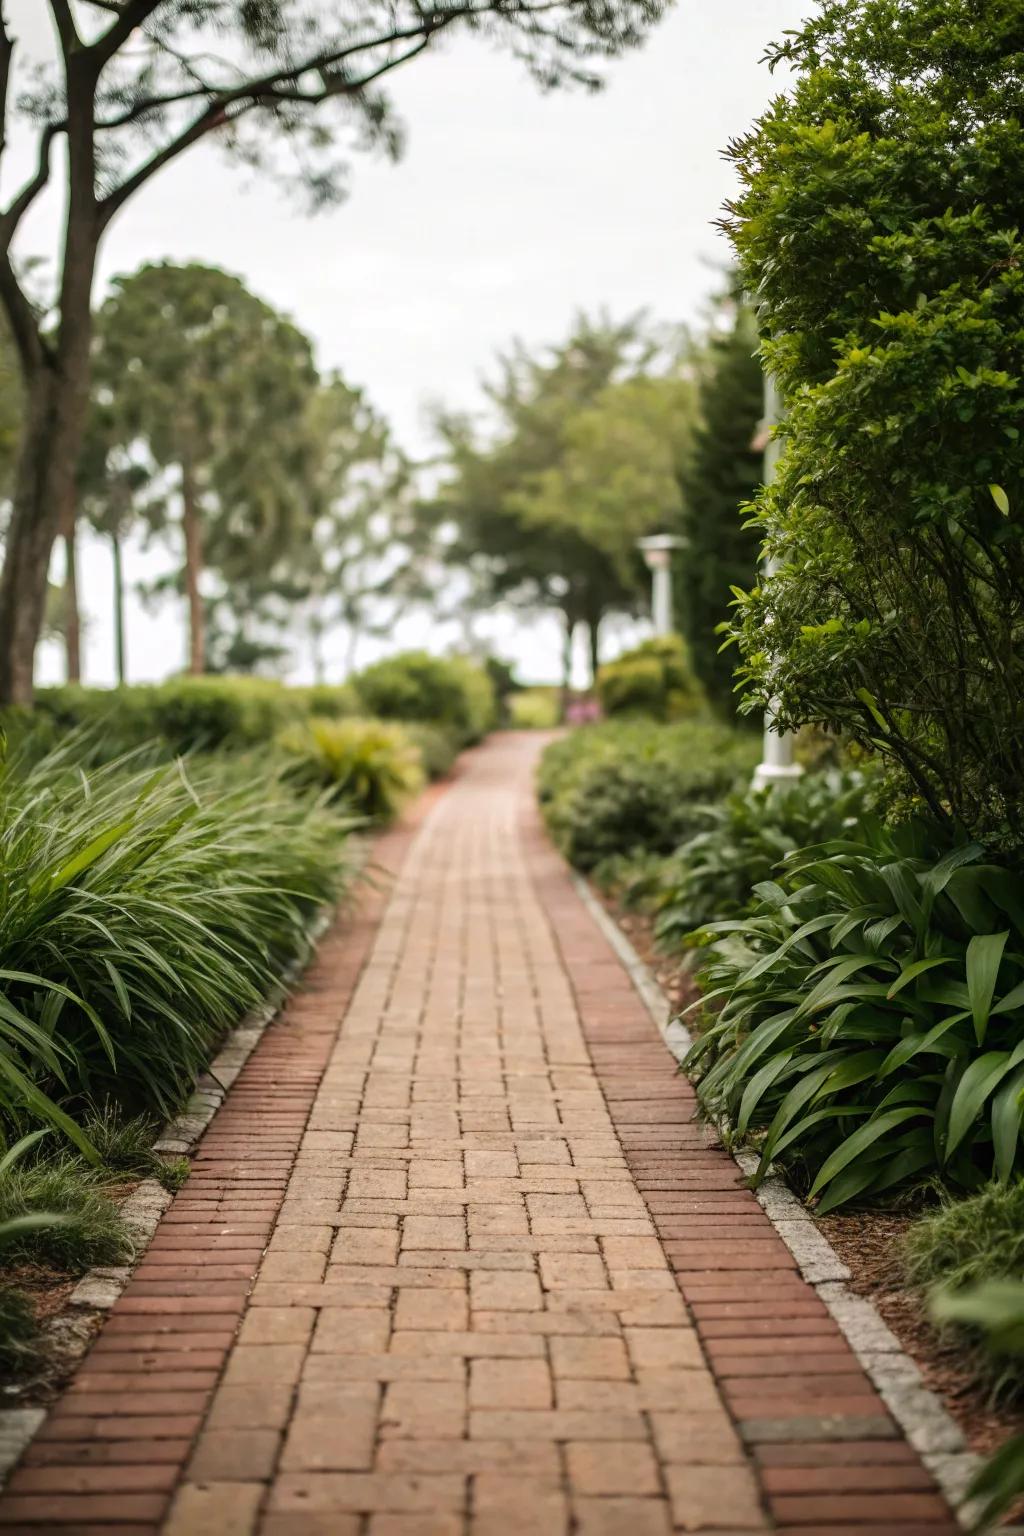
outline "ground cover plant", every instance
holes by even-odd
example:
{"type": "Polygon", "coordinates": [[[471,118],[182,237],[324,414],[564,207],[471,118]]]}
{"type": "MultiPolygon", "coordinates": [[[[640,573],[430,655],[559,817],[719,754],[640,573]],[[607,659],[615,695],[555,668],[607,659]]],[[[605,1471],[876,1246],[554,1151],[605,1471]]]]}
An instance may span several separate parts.
{"type": "Polygon", "coordinates": [[[764,1172],[773,1159],[788,1165],[822,1212],[931,1173],[969,1191],[993,1176],[1006,1183],[1024,1167],[1021,1134],[1024,1043],[1024,892],[1011,872],[987,862],[977,843],[940,853],[918,825],[889,830],[867,821],[856,840],[829,842],[795,856],[776,880],[762,883],[751,915],[706,927],[710,947],[702,975],[705,1030],[688,1058],[702,1108],[734,1139],[755,1138],[764,1172]]]}
{"type": "Polygon", "coordinates": [[[554,840],[573,864],[586,871],[614,855],[627,855],[638,849],[667,853],[699,826],[699,808],[727,793],[750,773],[758,758],[758,743],[748,735],[708,721],[689,721],[671,725],[639,720],[605,722],[580,728],[546,747],[537,779],[541,809],[554,840]]]}
{"type": "Polygon", "coordinates": [[[75,1119],[78,1107],[111,1102],[124,1110],[165,1113],[179,1104],[222,1033],[265,994],[288,964],[306,952],[311,921],[319,908],[336,900],[353,872],[346,814],[312,793],[300,794],[278,774],[253,775],[248,766],[217,759],[152,768],[127,760],[85,771],[76,766],[71,750],[55,753],[25,769],[8,761],[0,778],[0,964],[6,983],[0,1016],[0,1121],[20,1130],[41,1120],[61,1126],[84,1150],[89,1146],[75,1119]]]}
{"type": "Polygon", "coordinates": [[[604,872],[626,906],[641,908],[653,917],[655,942],[665,952],[679,952],[688,946],[691,934],[703,925],[744,912],[755,899],[755,887],[767,880],[789,859],[807,847],[854,830],[870,793],[868,776],[858,771],[825,770],[790,783],[759,789],[747,787],[697,811],[701,829],[663,858],[648,858],[636,865],[613,866],[604,872]]]}

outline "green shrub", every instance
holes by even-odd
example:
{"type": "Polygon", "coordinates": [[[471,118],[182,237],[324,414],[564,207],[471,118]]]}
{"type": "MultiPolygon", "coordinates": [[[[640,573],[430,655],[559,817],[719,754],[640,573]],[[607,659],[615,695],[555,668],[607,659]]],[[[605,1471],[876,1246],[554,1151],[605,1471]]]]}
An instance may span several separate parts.
{"type": "Polygon", "coordinates": [[[548,730],[557,727],[560,722],[560,701],[558,691],[552,688],[537,687],[524,689],[509,696],[508,703],[510,725],[514,728],[548,730]]]}
{"type": "MultiPolygon", "coordinates": [[[[973,1328],[986,1335],[990,1352],[998,1360],[1010,1359],[1020,1373],[1020,1358],[1024,1355],[1024,1284],[1018,1279],[991,1281],[959,1293],[940,1290],[933,1299],[932,1309],[935,1321],[973,1328]]],[[[969,1485],[968,1494],[977,1512],[970,1528],[976,1532],[991,1530],[1024,1494],[1024,1433],[1010,1438],[984,1464],[969,1485]]]]}
{"type": "Polygon", "coordinates": [[[597,680],[597,691],[605,716],[636,714],[663,721],[681,719],[698,713],[703,706],[703,696],[690,667],[687,650],[681,637],[675,635],[650,639],[599,669],[597,680]]]}
{"type": "MultiPolygon", "coordinates": [[[[902,1247],[903,1270],[909,1283],[921,1292],[961,1295],[978,1286],[1020,1278],[1024,1271],[1024,1183],[1016,1179],[1008,1184],[988,1184],[976,1193],[962,1198],[945,1197],[939,1206],[918,1218],[908,1229],[902,1247]]],[[[984,1349],[979,1331],[970,1327],[958,1328],[956,1340],[963,1363],[999,1397],[1020,1397],[1024,1382],[1021,1362],[984,1349]]]]}
{"type": "Polygon", "coordinates": [[[832,770],[805,776],[793,784],[740,792],[698,811],[704,828],[659,862],[638,873],[624,892],[629,903],[642,905],[655,914],[655,938],[662,949],[685,947],[692,931],[718,919],[726,919],[746,910],[755,899],[754,888],[768,879],[781,863],[806,847],[849,833],[865,810],[868,788],[864,774],[832,770]]]}
{"type": "MultiPolygon", "coordinates": [[[[175,754],[265,745],[289,722],[301,718],[307,711],[313,690],[289,689],[279,683],[258,677],[177,677],[158,685],[141,685],[108,690],[70,686],[37,690],[36,714],[51,721],[58,736],[79,728],[95,736],[95,746],[89,755],[108,761],[138,747],[158,742],[175,754]]],[[[336,697],[341,690],[325,690],[327,697],[336,697]]]]}
{"type": "Polygon", "coordinates": [[[453,768],[458,752],[458,744],[450,731],[442,727],[418,721],[402,721],[401,726],[406,735],[418,749],[423,769],[430,782],[446,778],[453,768]]]}
{"type": "Polygon", "coordinates": [[[279,737],[279,743],[291,761],[289,775],[302,784],[327,787],[357,813],[370,819],[384,821],[392,818],[410,796],[422,788],[423,778],[420,751],[400,724],[356,718],[338,719],[315,717],[300,725],[292,726],[279,737]]]}
{"type": "Polygon", "coordinates": [[[207,760],[188,774],[178,765],[142,772],[117,764],[80,772],[56,753],[22,774],[0,774],[0,967],[8,977],[0,1027],[0,1119],[21,1127],[43,1120],[59,1124],[96,1155],[53,1101],[99,1106],[109,1101],[128,1113],[165,1113],[178,1107],[224,1031],[268,992],[289,962],[307,952],[310,921],[322,904],[333,902],[349,875],[343,815],[265,771],[255,778],[226,760],[207,760]]]}
{"type": "Polygon", "coordinates": [[[299,705],[303,714],[310,716],[345,718],[360,715],[362,707],[358,693],[352,684],[329,685],[325,683],[289,689],[289,694],[299,705]]]}
{"type": "Polygon", "coordinates": [[[866,823],[858,841],[829,842],[794,857],[777,879],[760,885],[752,915],[707,927],[713,945],[704,971],[706,1031],[689,1056],[703,1110],[735,1137],[756,1136],[762,1151],[761,1175],[773,1157],[798,1170],[823,1211],[936,1171],[949,1183],[971,1190],[995,1175],[1005,1182],[1021,1168],[1021,1100],[1024,1081],[1024,893],[1010,872],[982,862],[979,845],[967,845],[937,858],[924,830],[911,825],[888,831],[866,823]]]}
{"type": "Polygon", "coordinates": [[[668,852],[698,827],[701,807],[729,792],[756,765],[758,743],[725,727],[701,721],[667,727],[651,722],[606,722],[582,728],[549,745],[542,758],[538,783],[542,811],[556,843],[575,866],[586,870],[615,855],[638,851],[668,852]]]}
{"type": "Polygon", "coordinates": [[[256,677],[178,677],[154,688],[151,704],[156,731],[175,753],[269,744],[285,722],[302,716],[305,706],[301,691],[290,691],[281,684],[256,677]]]}
{"type": "Polygon", "coordinates": [[[409,652],[385,659],[368,668],[353,680],[366,712],[384,719],[425,722],[450,730],[462,746],[480,740],[493,725],[495,711],[493,684],[485,672],[464,658],[432,656],[425,652],[409,652]]]}

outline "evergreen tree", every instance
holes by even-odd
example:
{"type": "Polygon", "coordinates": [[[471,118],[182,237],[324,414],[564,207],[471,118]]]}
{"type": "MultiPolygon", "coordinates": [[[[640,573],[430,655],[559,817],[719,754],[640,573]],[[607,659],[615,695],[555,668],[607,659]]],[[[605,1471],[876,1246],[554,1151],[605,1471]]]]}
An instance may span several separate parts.
{"type": "Polygon", "coordinates": [[[759,550],[759,533],[744,526],[743,504],[753,496],[762,479],[762,455],[756,438],[763,411],[762,371],[755,350],[757,346],[756,324],[749,308],[729,301],[735,311],[730,329],[712,336],[699,389],[700,416],[693,447],[681,473],[687,546],[678,563],[678,608],[695,670],[713,706],[727,713],[733,710],[733,670],[737,661],[734,648],[720,653],[721,638],[715,628],[728,617],[731,586],[749,587],[754,580],[759,550]]]}

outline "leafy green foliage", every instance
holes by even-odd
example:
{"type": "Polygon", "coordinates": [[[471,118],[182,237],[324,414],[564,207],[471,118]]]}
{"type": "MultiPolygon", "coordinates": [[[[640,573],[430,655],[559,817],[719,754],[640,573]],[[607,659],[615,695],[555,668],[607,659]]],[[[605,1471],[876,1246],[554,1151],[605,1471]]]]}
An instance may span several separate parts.
{"type": "Polygon", "coordinates": [[[89,1168],[79,1159],[68,1154],[44,1157],[35,1162],[24,1158],[0,1171],[0,1251],[4,1264],[30,1262],[78,1273],[94,1264],[123,1264],[133,1253],[132,1237],[110,1194],[110,1175],[89,1168]]]}
{"type": "MultiPolygon", "coordinates": [[[[936,1321],[974,1328],[987,1334],[990,1351],[997,1357],[1010,1356],[1015,1360],[1024,1354],[1024,1284],[1019,1279],[988,1281],[962,1292],[939,1290],[933,1298],[932,1311],[936,1321]]],[[[971,1528],[976,1532],[987,1531],[998,1523],[1024,1493],[1024,1435],[1017,1435],[1008,1440],[982,1467],[969,1486],[969,1495],[976,1503],[977,1515],[971,1528]]]]}
{"type": "Polygon", "coordinates": [[[387,658],[364,670],[352,682],[367,712],[383,719],[426,722],[450,730],[462,746],[479,740],[493,724],[495,707],[493,685],[487,673],[463,657],[434,657],[425,652],[409,652],[387,658]]]}
{"type": "Polygon", "coordinates": [[[414,745],[418,752],[423,771],[431,782],[447,777],[454,765],[459,749],[457,740],[450,729],[421,721],[405,721],[400,723],[404,734],[414,745]]]}
{"type": "Polygon", "coordinates": [[[357,718],[337,720],[315,716],[304,724],[288,728],[278,741],[291,760],[289,775],[302,784],[329,787],[335,796],[355,812],[376,821],[389,821],[422,785],[424,774],[419,750],[404,729],[398,724],[357,718]]]}
{"type": "Polygon", "coordinates": [[[745,912],[756,899],[753,891],[787,861],[807,847],[850,833],[865,810],[869,785],[860,773],[829,770],[805,776],[791,785],[778,785],[760,790],[745,789],[699,811],[703,828],[662,860],[650,861],[631,879],[627,876],[623,895],[630,904],[643,906],[655,915],[655,937],[661,949],[672,950],[685,946],[694,929],[745,912]]]}
{"type": "Polygon", "coordinates": [[[762,1152],[761,1176],[773,1158],[796,1169],[823,1211],[937,1170],[950,1183],[972,1190],[994,1175],[1006,1182],[1024,1167],[1020,1129],[1024,1100],[1024,904],[1018,883],[1008,871],[982,862],[979,845],[965,845],[937,857],[920,827],[886,831],[867,823],[856,840],[829,842],[795,856],[776,880],[761,884],[751,915],[706,927],[712,946],[704,973],[706,1030],[689,1056],[702,1108],[735,1138],[755,1137],[762,1152]]]}
{"type": "Polygon", "coordinates": [[[339,690],[290,689],[267,679],[228,677],[177,677],[158,685],[137,685],[113,690],[93,689],[72,685],[37,690],[35,714],[53,720],[59,737],[80,727],[89,731],[94,754],[109,759],[143,746],[160,745],[174,754],[267,745],[287,723],[303,718],[313,701],[329,715],[332,695],[343,713],[347,696],[339,690]]]}
{"type": "MultiPolygon", "coordinates": [[[[964,1198],[945,1200],[913,1223],[904,1238],[902,1257],[907,1280],[915,1287],[934,1292],[938,1286],[950,1297],[991,1283],[1018,1279],[1024,1271],[1024,1182],[1014,1180],[1008,1184],[990,1184],[964,1198]]],[[[969,1366],[988,1382],[997,1395],[1019,1395],[1024,1384],[1020,1360],[979,1347],[982,1338],[976,1327],[962,1326],[957,1329],[959,1345],[969,1366]]]]}
{"type": "Polygon", "coordinates": [[[599,669],[597,680],[597,691],[605,716],[637,714],[664,721],[679,719],[699,713],[703,705],[702,694],[691,670],[686,647],[681,637],[675,635],[649,639],[599,669]]]}
{"type": "Polygon", "coordinates": [[[59,752],[21,773],[10,767],[0,779],[0,967],[5,985],[0,1004],[0,1116],[13,1124],[54,1121],[95,1157],[94,1150],[54,1101],[116,1104],[127,1112],[165,1113],[180,1104],[222,1033],[271,989],[284,967],[307,951],[310,921],[321,906],[334,900],[352,871],[346,858],[344,817],[319,801],[298,794],[279,777],[225,761],[207,761],[186,773],[179,764],[154,771],[117,763],[86,772],[59,752]]]}
{"type": "Polygon", "coordinates": [[[41,1331],[30,1298],[15,1286],[0,1283],[0,1370],[8,1377],[27,1371],[40,1359],[42,1352],[41,1331]]]}
{"type": "Polygon", "coordinates": [[[560,717],[560,703],[556,691],[549,688],[538,687],[522,689],[509,697],[510,724],[517,729],[552,730],[558,725],[560,717]]]}
{"type": "Polygon", "coordinates": [[[611,722],[580,728],[546,748],[537,778],[541,807],[553,838],[574,865],[586,870],[610,857],[640,849],[668,852],[699,825],[700,807],[728,792],[756,764],[757,744],[735,732],[703,721],[666,725],[642,721],[611,722]]]}
{"type": "Polygon", "coordinates": [[[699,412],[692,449],[682,462],[681,479],[685,551],[674,564],[678,611],[696,674],[713,708],[730,717],[735,713],[735,650],[722,651],[718,627],[728,619],[732,588],[749,586],[756,574],[760,540],[756,530],[749,527],[744,509],[763,479],[763,456],[756,444],[758,426],[763,414],[763,374],[757,354],[757,333],[753,315],[745,305],[726,298],[721,307],[725,328],[714,331],[699,359],[699,412]]]}
{"type": "Polygon", "coordinates": [[[934,814],[1016,858],[1024,848],[1024,696],[1019,669],[1024,633],[1024,267],[1020,213],[1024,174],[1024,37],[1015,0],[826,0],[813,20],[774,52],[797,72],[794,84],[732,149],[742,186],[729,220],[746,287],[760,298],[768,364],[779,380],[789,409],[778,479],[756,504],[760,526],[779,571],[741,601],[733,629],[743,652],[748,704],[759,709],[772,698],[784,726],[814,720],[840,729],[892,762],[903,783],[934,814]]]}
{"type": "Polygon", "coordinates": [[[455,533],[447,544],[447,558],[474,579],[474,600],[487,607],[498,601],[560,613],[570,634],[582,622],[590,628],[591,658],[596,672],[599,627],[606,612],[641,610],[650,584],[634,544],[639,535],[673,530],[681,515],[677,468],[689,440],[694,411],[694,388],[676,355],[661,356],[636,317],[619,323],[580,315],[566,341],[538,356],[520,346],[499,360],[498,378],[487,391],[498,420],[497,431],[485,437],[466,418],[446,417],[439,422],[450,470],[429,510],[438,525],[455,533]]]}

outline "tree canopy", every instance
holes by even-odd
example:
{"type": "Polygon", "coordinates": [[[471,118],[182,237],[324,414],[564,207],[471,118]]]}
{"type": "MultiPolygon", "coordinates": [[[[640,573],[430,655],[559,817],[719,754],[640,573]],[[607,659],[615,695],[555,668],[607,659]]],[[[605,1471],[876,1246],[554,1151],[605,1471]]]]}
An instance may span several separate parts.
{"type": "Polygon", "coordinates": [[[0,19],[0,156],[17,132],[35,137],[35,169],[0,208],[0,302],[9,322],[27,398],[0,590],[0,701],[30,701],[34,652],[43,619],[50,550],[71,503],[87,413],[92,326],[91,296],[100,240],[117,212],[161,171],[210,135],[249,166],[307,190],[317,202],[339,195],[348,154],[375,143],[397,153],[401,139],[384,86],[387,77],[445,37],[468,33],[510,50],[544,89],[571,82],[597,85],[600,62],[638,44],[661,13],[665,0],[449,0],[426,9],[415,0],[194,0],[46,0],[53,27],[53,55],[39,67],[22,54],[3,14],[0,19]],[[13,256],[25,218],[59,170],[66,189],[64,225],[54,254],[55,292],[45,325],[29,296],[13,256]]]}
{"type": "Polygon", "coordinates": [[[536,357],[520,346],[500,360],[498,379],[487,390],[495,421],[490,433],[464,419],[441,420],[448,453],[448,472],[432,508],[435,518],[451,531],[448,560],[470,571],[482,603],[504,600],[523,607],[552,609],[563,614],[568,629],[587,623],[596,661],[598,629],[606,613],[636,611],[646,602],[647,580],[634,544],[638,535],[677,527],[681,512],[676,466],[692,423],[693,386],[659,358],[660,373],[651,372],[659,350],[636,318],[619,323],[580,316],[566,342],[536,357]]]}

